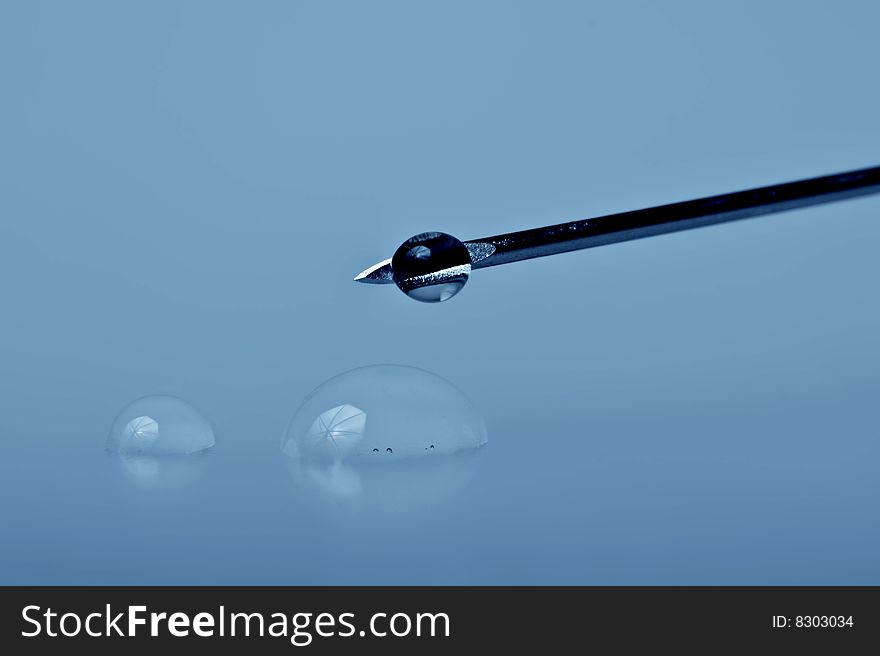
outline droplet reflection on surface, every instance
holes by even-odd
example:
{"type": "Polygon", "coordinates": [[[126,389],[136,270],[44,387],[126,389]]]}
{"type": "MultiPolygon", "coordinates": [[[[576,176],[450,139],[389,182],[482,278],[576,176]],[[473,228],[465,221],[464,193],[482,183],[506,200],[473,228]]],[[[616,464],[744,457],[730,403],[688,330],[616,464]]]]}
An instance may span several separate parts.
{"type": "Polygon", "coordinates": [[[211,451],[203,451],[194,454],[178,455],[154,455],[135,453],[123,453],[113,454],[124,476],[135,486],[152,490],[159,490],[164,489],[171,490],[190,484],[200,476],[210,458],[208,455],[211,451]]]}
{"type": "Polygon", "coordinates": [[[152,488],[172,488],[192,481],[200,472],[204,465],[204,453],[214,445],[214,433],[208,421],[193,406],[178,398],[171,396],[158,395],[140,398],[126,406],[117,416],[112,425],[106,444],[108,451],[116,455],[124,475],[137,485],[152,488]]]}
{"type": "Polygon", "coordinates": [[[467,482],[475,469],[476,457],[488,440],[484,423],[472,404],[461,391],[445,379],[418,368],[394,365],[375,365],[352,370],[329,380],[315,389],[295,414],[282,441],[281,447],[295,480],[320,496],[338,501],[352,501],[391,510],[414,507],[449,496],[467,482]]]}

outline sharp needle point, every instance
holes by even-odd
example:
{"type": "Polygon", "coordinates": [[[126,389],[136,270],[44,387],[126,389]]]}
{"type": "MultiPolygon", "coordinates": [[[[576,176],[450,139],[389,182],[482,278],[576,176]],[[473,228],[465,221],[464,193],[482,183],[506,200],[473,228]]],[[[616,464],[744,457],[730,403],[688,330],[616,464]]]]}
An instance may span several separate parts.
{"type": "Polygon", "coordinates": [[[366,269],[357,275],[353,280],[357,282],[372,284],[386,284],[393,283],[393,278],[391,264],[391,259],[386,259],[366,269]]]}

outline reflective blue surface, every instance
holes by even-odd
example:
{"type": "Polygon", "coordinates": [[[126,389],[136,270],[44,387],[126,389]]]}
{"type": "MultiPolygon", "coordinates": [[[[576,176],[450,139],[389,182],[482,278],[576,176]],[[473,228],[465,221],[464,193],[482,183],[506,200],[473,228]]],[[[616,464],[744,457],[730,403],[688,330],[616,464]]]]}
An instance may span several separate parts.
{"type": "Polygon", "coordinates": [[[417,231],[441,230],[465,239],[877,164],[880,159],[880,90],[872,81],[879,56],[877,4],[738,3],[727,8],[696,3],[540,3],[354,4],[344,9],[319,3],[32,3],[0,8],[0,142],[0,441],[0,583],[880,583],[879,477],[880,315],[877,292],[880,201],[871,198],[474,272],[465,293],[439,305],[416,304],[394,289],[357,285],[350,278],[417,231]],[[460,386],[486,419],[491,440],[475,474],[455,494],[404,516],[332,512],[301,493],[283,461],[278,445],[295,410],[317,384],[354,367],[387,361],[422,367],[460,386]],[[179,396],[199,408],[214,428],[217,444],[191,468],[159,464],[146,480],[103,451],[111,422],[130,399],[158,393],[179,396]]]}

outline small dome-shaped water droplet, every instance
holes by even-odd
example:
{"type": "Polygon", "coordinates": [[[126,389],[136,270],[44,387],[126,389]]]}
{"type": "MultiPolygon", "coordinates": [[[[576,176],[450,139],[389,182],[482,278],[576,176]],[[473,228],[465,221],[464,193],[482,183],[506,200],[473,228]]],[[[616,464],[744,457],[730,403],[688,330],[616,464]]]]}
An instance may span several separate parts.
{"type": "Polygon", "coordinates": [[[418,368],[393,365],[377,365],[352,370],[329,380],[312,392],[293,417],[281,445],[296,480],[324,496],[337,499],[367,498],[381,506],[417,505],[423,501],[447,496],[466,482],[474,470],[474,457],[488,441],[485,425],[473,405],[461,391],[445,379],[418,368]]]}
{"type": "Polygon", "coordinates": [[[140,398],[126,406],[117,416],[112,425],[107,441],[108,450],[122,454],[167,455],[182,455],[202,451],[214,446],[214,433],[208,421],[191,405],[177,397],[158,395],[140,398]]]}

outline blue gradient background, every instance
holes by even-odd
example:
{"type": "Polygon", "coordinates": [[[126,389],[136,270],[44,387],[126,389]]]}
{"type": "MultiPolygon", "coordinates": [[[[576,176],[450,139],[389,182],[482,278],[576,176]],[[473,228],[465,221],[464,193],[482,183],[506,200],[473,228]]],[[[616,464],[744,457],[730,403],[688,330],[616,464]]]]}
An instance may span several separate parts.
{"type": "Polygon", "coordinates": [[[477,272],[461,296],[440,306],[417,305],[393,289],[358,286],[350,278],[416,232],[434,228],[470,238],[880,163],[879,4],[870,2],[672,2],[369,2],[4,2],[0,16],[0,583],[880,583],[880,428],[879,198],[871,198],[477,272]],[[383,361],[418,366],[448,378],[464,390],[485,415],[491,438],[480,471],[464,491],[422,512],[398,517],[328,516],[302,501],[280,458],[278,443],[290,416],[313,387],[346,369],[383,361]],[[127,480],[102,448],[111,422],[123,404],[147,393],[175,393],[200,408],[216,427],[217,447],[190,483],[146,489],[127,480]]]}

